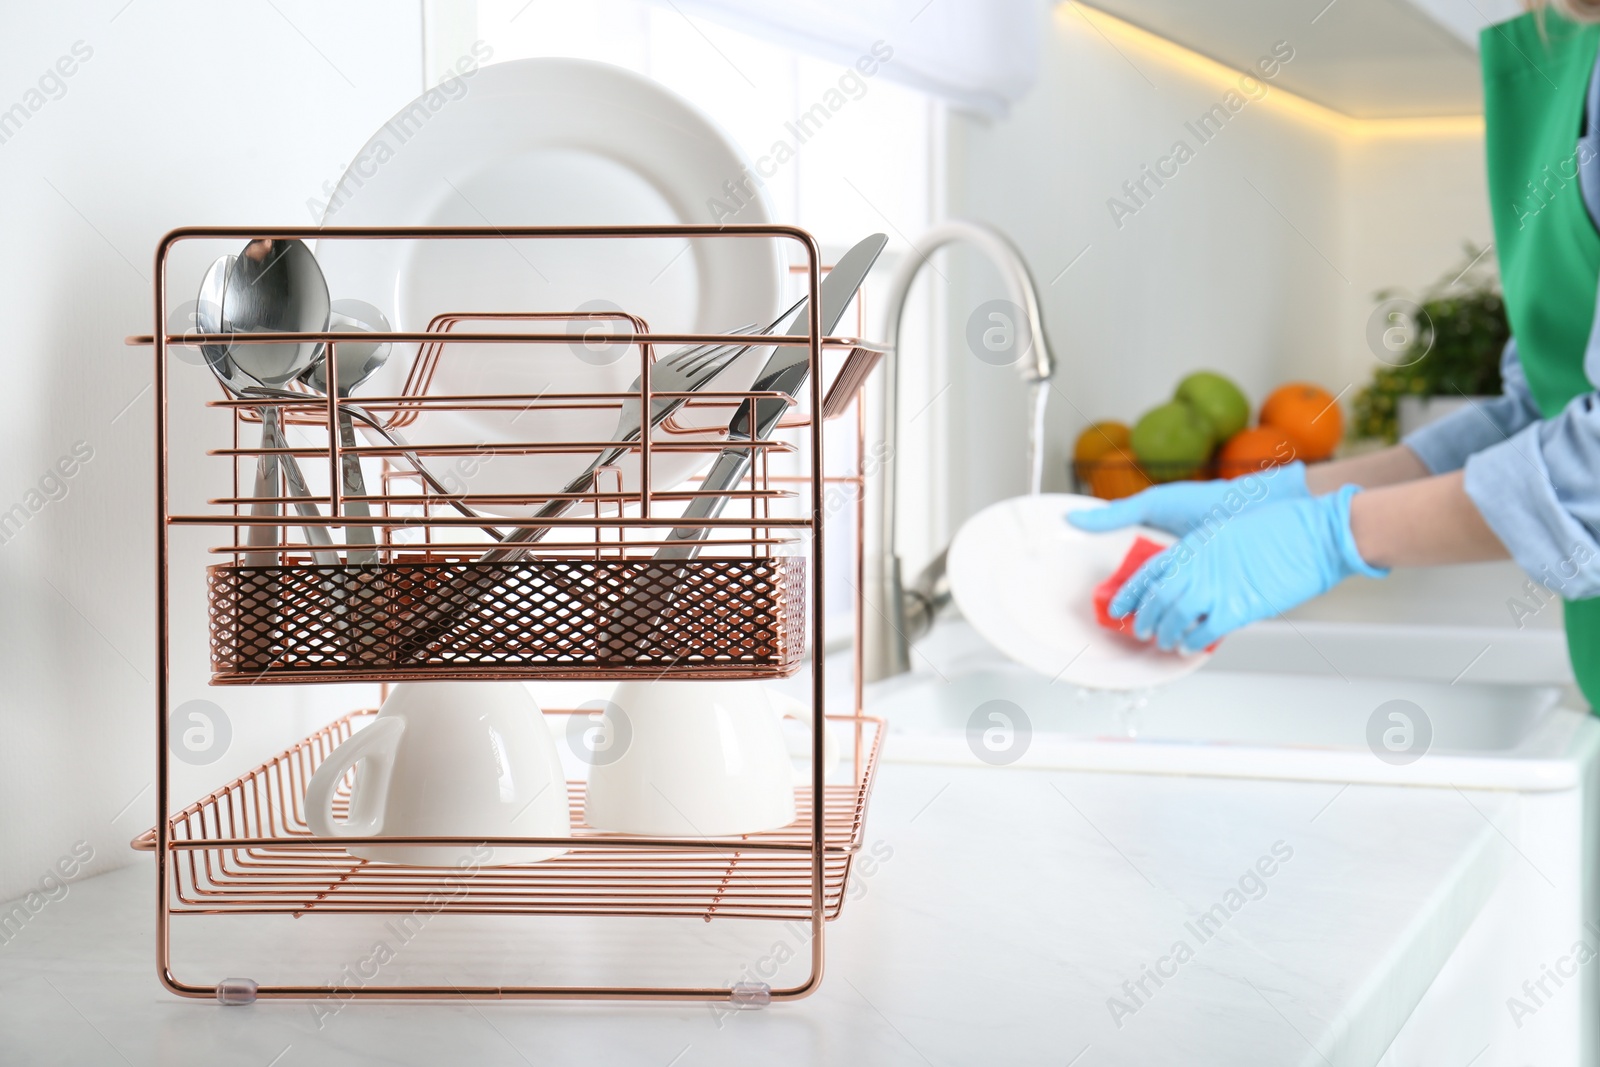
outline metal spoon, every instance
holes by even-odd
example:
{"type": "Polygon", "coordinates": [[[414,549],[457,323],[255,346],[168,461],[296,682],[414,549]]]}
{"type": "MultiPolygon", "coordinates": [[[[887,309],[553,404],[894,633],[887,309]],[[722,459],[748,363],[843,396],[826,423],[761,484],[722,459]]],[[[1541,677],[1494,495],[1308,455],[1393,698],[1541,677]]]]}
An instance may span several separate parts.
{"type": "MultiPolygon", "coordinates": [[[[228,333],[221,313],[230,276],[239,258],[229,255],[215,260],[203,278],[197,302],[196,325],[202,333],[228,333]]],[[[205,361],[226,388],[236,396],[245,397],[256,393],[260,387],[237,366],[233,345],[200,345],[205,361]]],[[[247,545],[271,550],[246,553],[245,564],[252,566],[271,566],[276,564],[280,532],[278,528],[251,524],[246,533],[247,545]]],[[[277,497],[279,489],[279,464],[277,455],[264,453],[258,457],[253,496],[257,498],[277,497]]],[[[281,430],[275,417],[270,418],[262,411],[262,448],[280,447],[281,430]]],[[[298,466],[292,456],[285,465],[293,491],[298,486],[299,495],[308,496],[298,466]]],[[[280,513],[279,503],[269,500],[263,500],[251,506],[252,517],[276,516],[280,513]]],[[[323,537],[319,540],[308,529],[307,536],[312,542],[331,544],[326,532],[318,528],[323,537]]],[[[324,554],[318,562],[338,562],[324,554]]]]}
{"type": "MultiPolygon", "coordinates": [[[[326,283],[314,257],[302,241],[255,240],[222,268],[220,332],[244,334],[265,331],[314,332],[326,329],[330,308],[326,283]]],[[[250,397],[253,390],[281,388],[301,375],[312,362],[320,346],[316,342],[298,343],[211,345],[201,347],[209,366],[226,387],[241,397],[250,397]]],[[[297,462],[290,455],[283,466],[298,513],[307,518],[321,518],[320,509],[311,501],[297,462]]],[[[263,405],[257,409],[263,425],[262,448],[287,448],[278,406],[263,405]]],[[[312,523],[303,528],[318,565],[339,565],[337,552],[316,550],[330,548],[333,540],[325,527],[312,523]]],[[[217,263],[207,275],[207,287],[212,286],[217,263]]],[[[201,305],[208,289],[203,286],[201,305]]]]}
{"type": "MultiPolygon", "coordinates": [[[[388,342],[352,341],[340,341],[334,345],[336,388],[341,399],[347,398],[387,361],[391,348],[388,342]]],[[[329,329],[342,332],[389,332],[390,324],[380,310],[362,301],[342,299],[333,303],[329,318],[329,329]]],[[[352,517],[368,518],[371,513],[368,502],[359,498],[367,495],[359,455],[346,451],[342,458],[341,473],[342,491],[346,498],[345,511],[352,517]]],[[[355,550],[354,545],[375,545],[375,530],[369,526],[348,526],[346,530],[347,562],[351,564],[375,564],[379,555],[373,549],[355,550]]],[[[303,382],[318,393],[327,394],[327,350],[319,349],[314,361],[300,377],[303,382]]],[[[357,446],[352,413],[347,408],[340,408],[338,429],[342,449],[349,450],[357,446]]]]}
{"type": "MultiPolygon", "coordinates": [[[[222,333],[221,309],[228,276],[237,257],[226,255],[215,260],[203,278],[197,300],[196,325],[201,333],[222,333]]],[[[264,453],[258,456],[252,496],[258,500],[249,509],[253,518],[279,515],[278,503],[259,499],[276,496],[279,478],[277,456],[264,453]]],[[[232,374],[234,370],[229,345],[201,345],[201,350],[206,362],[227,387],[233,389],[221,368],[232,374]]],[[[278,544],[279,532],[274,528],[262,525],[250,525],[246,531],[246,543],[253,547],[266,548],[278,544]]],[[[273,566],[276,561],[276,553],[271,551],[247,552],[243,560],[247,566],[273,566]]],[[[262,448],[270,447],[268,429],[263,421],[262,448]]]]}
{"type": "MultiPolygon", "coordinates": [[[[221,312],[225,332],[244,334],[266,332],[317,332],[326,328],[331,308],[326,282],[312,253],[301,240],[252,240],[235,260],[228,274],[221,312]]],[[[233,346],[232,361],[259,385],[283,388],[302,374],[314,361],[321,346],[317,341],[233,346]]]]}

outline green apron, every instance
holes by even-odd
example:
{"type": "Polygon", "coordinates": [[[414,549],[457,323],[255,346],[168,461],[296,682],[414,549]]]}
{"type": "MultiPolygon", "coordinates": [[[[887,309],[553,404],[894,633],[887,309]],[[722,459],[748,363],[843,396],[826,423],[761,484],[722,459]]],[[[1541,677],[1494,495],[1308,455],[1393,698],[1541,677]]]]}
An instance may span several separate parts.
{"type": "MultiPolygon", "coordinates": [[[[1584,205],[1576,170],[1577,140],[1582,130],[1586,92],[1600,45],[1600,25],[1579,26],[1548,10],[1541,17],[1532,13],[1484,30],[1481,36],[1489,193],[1506,310],[1532,396],[1544,418],[1558,414],[1572,398],[1595,390],[1584,374],[1584,356],[1595,315],[1597,286],[1600,282],[1600,236],[1584,205]]],[[[1564,607],[1569,653],[1578,683],[1592,707],[1600,709],[1600,598],[1567,601],[1564,607]]]]}

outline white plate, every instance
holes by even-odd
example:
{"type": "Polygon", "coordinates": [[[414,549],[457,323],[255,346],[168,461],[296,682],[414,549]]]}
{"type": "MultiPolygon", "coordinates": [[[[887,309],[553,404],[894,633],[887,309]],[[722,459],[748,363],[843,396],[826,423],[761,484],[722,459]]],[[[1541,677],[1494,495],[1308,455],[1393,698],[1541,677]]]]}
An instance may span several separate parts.
{"type": "MultiPolygon", "coordinates": [[[[716,223],[711,206],[748,167],[744,155],[702,113],[649,79],[610,65],[575,59],[531,59],[486,66],[459,83],[466,90],[454,99],[426,93],[377,132],[350,165],[324,218],[325,225],[554,225],[716,223]]],[[[781,242],[763,239],[552,241],[363,241],[323,239],[315,250],[334,295],[372,301],[398,330],[424,330],[436,314],[447,312],[568,311],[618,307],[643,317],[654,331],[721,332],[773,319],[786,271],[781,242]]],[[[577,341],[571,346],[446,346],[430,393],[518,393],[611,391],[629,388],[639,369],[638,350],[608,347],[596,354],[577,341]]],[[[609,439],[617,422],[615,410],[427,413],[404,431],[413,444],[609,439]]],[[[440,464],[474,493],[557,491],[593,457],[576,454],[497,458],[490,462],[440,464]]],[[[417,349],[399,345],[389,363],[361,391],[368,396],[399,394],[417,349]]],[[[707,461],[697,455],[660,453],[651,458],[657,489],[681,482],[707,461]]],[[[682,411],[678,421],[709,428],[713,440],[732,413],[682,411]]],[[[709,388],[748,389],[760,362],[749,360],[709,388]]],[[[733,221],[769,222],[771,210],[759,190],[733,221]]],[[[457,329],[503,328],[483,322],[457,329]]],[[[579,329],[550,322],[539,329],[579,329]]]]}
{"type": "Polygon", "coordinates": [[[1135,690],[1171,682],[1198,669],[1210,658],[1208,652],[1183,656],[1102,628],[1096,621],[1092,600],[1094,587],[1115,573],[1138,535],[1165,545],[1175,540],[1163,532],[1140,526],[1102,534],[1083,532],[1065,521],[1067,511],[1103,506],[1105,501],[1066,493],[1012,498],[988,507],[963,525],[949,548],[947,571],[953,595],[967,621],[1000,651],[1049,678],[1089,689],[1135,690]]]}

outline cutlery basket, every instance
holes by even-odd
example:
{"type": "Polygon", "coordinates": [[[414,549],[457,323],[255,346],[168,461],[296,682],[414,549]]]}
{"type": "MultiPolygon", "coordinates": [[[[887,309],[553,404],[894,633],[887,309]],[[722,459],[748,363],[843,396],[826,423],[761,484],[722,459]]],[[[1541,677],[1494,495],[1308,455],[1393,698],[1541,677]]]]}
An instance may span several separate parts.
{"type": "Polygon", "coordinates": [[[721,677],[782,676],[799,668],[806,637],[804,556],[674,560],[625,558],[547,559],[498,562],[452,559],[392,562],[356,567],[298,564],[282,566],[217,565],[207,569],[213,681],[219,684],[254,684],[265,679],[360,678],[378,680],[499,677],[623,679],[640,673],[721,677]],[[420,621],[444,614],[455,624],[425,649],[412,644],[420,621]]]}
{"type": "MultiPolygon", "coordinates": [[[[853,551],[832,556],[852,587],[855,634],[863,632],[864,421],[858,392],[885,349],[853,338],[822,337],[816,307],[823,270],[815,241],[801,229],[767,225],[525,228],[187,228],[167,234],[156,251],[156,334],[129,340],[155,348],[158,630],[156,824],[133,844],[154,853],[158,883],[157,964],[163,987],[180,996],[244,1003],[260,999],[632,999],[721,1001],[746,1008],[810,995],[821,981],[825,924],[840,914],[865,841],[865,821],[884,725],[863,713],[861,647],[855,647],[853,690],[830,689],[818,634],[826,611],[825,523],[852,500],[853,551]],[[569,780],[570,837],[493,839],[485,844],[565,849],[556,859],[472,871],[369,862],[346,849],[372,840],[314,837],[302,801],[312,772],[373,713],[352,711],[185,807],[174,795],[175,695],[202,680],[214,686],[342,683],[355,687],[339,708],[371,708],[395,681],[454,679],[590,682],[644,678],[773,679],[802,673],[810,707],[810,773],[795,787],[796,820],[784,828],[738,836],[668,839],[597,831],[583,824],[583,780],[569,780]],[[813,305],[807,335],[658,333],[630,312],[504,310],[437,315],[427,330],[366,333],[363,341],[412,347],[412,374],[388,395],[341,397],[333,379],[323,395],[295,388],[270,400],[287,431],[278,447],[261,446],[261,398],[213,398],[210,420],[173,412],[172,376],[205,373],[204,345],[319,343],[330,357],[350,333],[192,334],[168,328],[170,256],[183,242],[267,240],[365,241],[724,241],[757,238],[798,244],[807,264],[795,270],[813,305]],[[706,922],[775,922],[774,935],[796,939],[797,981],[599,980],[577,952],[578,978],[455,979],[451,964],[516,968],[548,951],[508,948],[535,918],[549,945],[619,944],[622,961],[654,965],[731,941],[731,927],[700,936],[706,922]],[[606,342],[638,360],[632,388],[579,392],[448,389],[450,362],[496,345],[579,356],[559,322],[599,318],[621,324],[606,342]],[[364,922],[392,929],[493,919],[499,930],[472,927],[438,977],[355,983],[302,971],[295,945],[366,938],[364,922]],[[652,384],[658,346],[743,345],[804,345],[810,377],[797,396],[734,385],[672,394],[652,384]],[[478,485],[432,472],[559,455],[578,468],[620,439],[553,432],[577,413],[603,426],[668,400],[680,405],[656,430],[623,442],[624,458],[596,467],[579,490],[478,485]],[[269,973],[187,960],[173,929],[205,927],[228,954],[265,951],[269,973]],[[180,611],[208,627],[210,655],[175,680],[171,644],[180,611]],[[495,411],[522,436],[428,433],[431,417],[495,411]],[[823,424],[852,413],[856,455],[848,473],[826,473],[823,424]],[[734,411],[779,402],[787,412],[766,439],[732,439],[734,411]],[[713,490],[696,481],[725,449],[749,452],[745,481],[713,490]],[[279,477],[275,496],[246,488],[262,457],[299,466],[302,484],[279,477]],[[830,743],[849,737],[843,772],[828,777],[830,743]],[[721,502],[709,518],[687,520],[684,511],[705,497],[721,502]],[[533,528],[543,536],[506,552],[513,531],[533,528]],[[351,462],[371,481],[351,492],[351,462]],[[699,552],[682,551],[690,529],[699,552]]],[[[543,711],[571,739],[588,727],[584,709],[543,711]]],[[[417,845],[479,842],[390,836],[382,841],[417,845]]],[[[352,770],[333,807],[348,814],[352,770]]]]}

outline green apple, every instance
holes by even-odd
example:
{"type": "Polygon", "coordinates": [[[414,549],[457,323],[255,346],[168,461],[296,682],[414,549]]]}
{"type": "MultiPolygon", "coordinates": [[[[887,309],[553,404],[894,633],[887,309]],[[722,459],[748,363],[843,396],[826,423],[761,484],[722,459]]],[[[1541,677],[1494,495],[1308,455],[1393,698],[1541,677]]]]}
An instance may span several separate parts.
{"type": "Polygon", "coordinates": [[[1228,378],[1211,371],[1199,371],[1189,375],[1180,382],[1174,397],[1191,405],[1209,421],[1218,441],[1227,440],[1247,426],[1250,413],[1250,404],[1244,393],[1228,378]]]}
{"type": "Polygon", "coordinates": [[[1158,482],[1179,480],[1200,472],[1210,457],[1216,438],[1214,427],[1204,415],[1188,402],[1174,400],[1150,410],[1139,419],[1131,434],[1131,447],[1136,457],[1152,480],[1158,482]]]}

